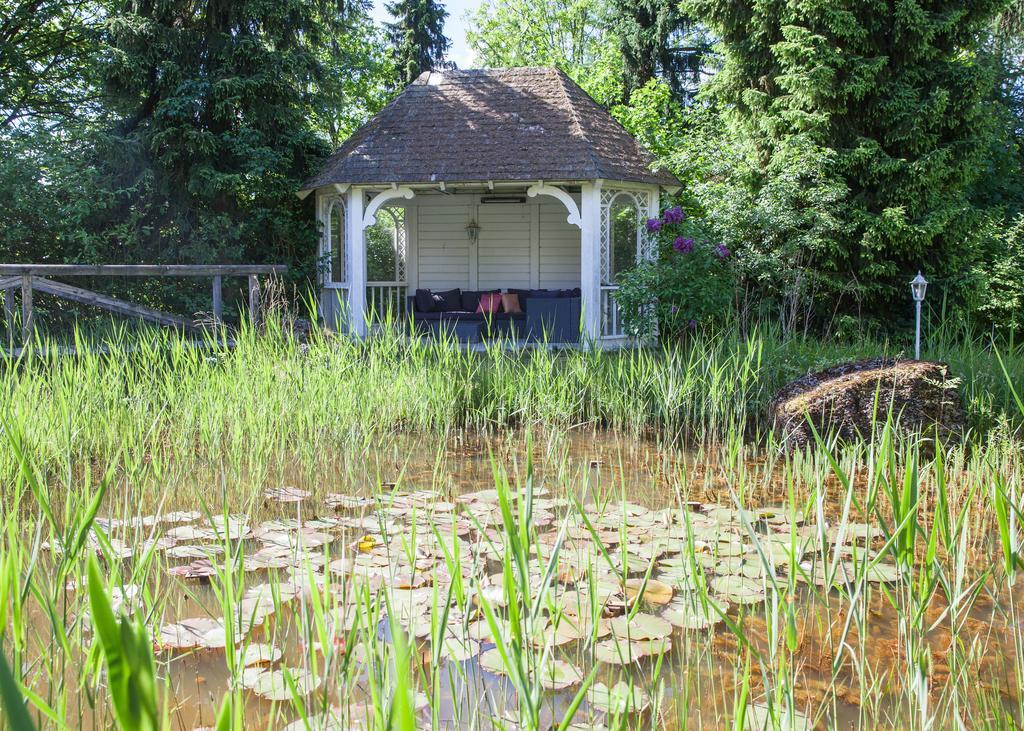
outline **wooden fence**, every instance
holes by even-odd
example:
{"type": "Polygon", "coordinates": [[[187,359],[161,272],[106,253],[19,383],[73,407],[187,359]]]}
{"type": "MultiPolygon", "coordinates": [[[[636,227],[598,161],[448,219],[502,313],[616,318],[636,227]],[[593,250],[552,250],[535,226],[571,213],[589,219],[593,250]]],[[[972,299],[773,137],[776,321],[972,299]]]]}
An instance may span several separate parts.
{"type": "Polygon", "coordinates": [[[139,318],[166,326],[192,330],[195,326],[192,319],[168,313],[101,293],[57,281],[51,277],[105,276],[114,277],[212,277],[212,312],[215,322],[221,322],[223,313],[222,285],[224,277],[247,277],[250,314],[254,322],[258,322],[260,313],[260,295],[259,276],[281,275],[288,270],[285,265],[88,265],[56,264],[0,264],[0,290],[9,331],[13,332],[16,311],[14,302],[17,289],[21,290],[22,339],[25,346],[30,342],[33,326],[33,292],[37,291],[54,295],[63,299],[101,308],[116,314],[139,318]]]}

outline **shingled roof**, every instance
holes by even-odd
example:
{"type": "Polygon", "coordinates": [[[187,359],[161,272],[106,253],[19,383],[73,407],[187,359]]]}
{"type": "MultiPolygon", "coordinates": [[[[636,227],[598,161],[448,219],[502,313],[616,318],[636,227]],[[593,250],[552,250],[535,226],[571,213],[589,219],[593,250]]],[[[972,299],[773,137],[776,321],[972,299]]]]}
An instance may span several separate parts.
{"type": "Polygon", "coordinates": [[[653,171],[653,157],[606,111],[560,70],[549,68],[515,68],[424,73],[370,121],[354,133],[326,162],[321,171],[302,186],[305,191],[333,183],[357,184],[607,179],[674,186],[680,184],[670,173],[653,171]]]}

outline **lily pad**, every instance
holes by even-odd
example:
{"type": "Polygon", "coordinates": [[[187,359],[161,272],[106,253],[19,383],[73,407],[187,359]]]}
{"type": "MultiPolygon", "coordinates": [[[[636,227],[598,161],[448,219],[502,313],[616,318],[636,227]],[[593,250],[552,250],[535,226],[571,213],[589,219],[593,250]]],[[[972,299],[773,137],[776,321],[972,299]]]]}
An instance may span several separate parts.
{"type": "Polygon", "coordinates": [[[243,670],[241,681],[242,687],[248,689],[258,696],[267,700],[278,701],[286,701],[291,699],[294,694],[303,697],[307,696],[315,690],[322,683],[322,678],[314,678],[312,673],[299,669],[282,669],[266,670],[256,667],[243,670]],[[286,673],[292,682],[287,682],[286,673]]]}
{"type": "Polygon", "coordinates": [[[624,681],[620,681],[610,688],[602,683],[594,683],[587,695],[587,699],[591,707],[612,715],[620,715],[630,713],[639,713],[646,709],[650,702],[649,696],[639,687],[631,686],[624,681]]]}
{"type": "Polygon", "coordinates": [[[567,662],[555,659],[548,662],[538,669],[538,681],[541,686],[549,690],[560,691],[573,687],[582,682],[583,675],[581,670],[567,662]]]}
{"type": "Polygon", "coordinates": [[[639,640],[659,639],[670,636],[672,629],[671,624],[663,618],[644,613],[637,613],[631,620],[625,615],[611,619],[611,631],[614,637],[626,638],[632,641],[639,640]]]}
{"type": "Polygon", "coordinates": [[[639,597],[641,601],[658,606],[668,604],[671,600],[674,592],[670,585],[655,579],[648,579],[645,585],[642,579],[628,579],[625,583],[624,588],[627,598],[633,600],[639,597]]]}

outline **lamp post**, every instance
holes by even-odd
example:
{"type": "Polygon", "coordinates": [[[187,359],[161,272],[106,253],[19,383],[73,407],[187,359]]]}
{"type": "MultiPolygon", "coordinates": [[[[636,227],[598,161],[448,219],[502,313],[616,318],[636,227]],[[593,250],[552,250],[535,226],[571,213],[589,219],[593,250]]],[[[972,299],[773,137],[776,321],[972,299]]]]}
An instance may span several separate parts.
{"type": "Polygon", "coordinates": [[[922,303],[925,298],[928,283],[919,270],[917,275],[910,283],[912,295],[915,302],[916,315],[915,336],[915,359],[920,361],[921,325],[921,309],[922,303]]]}

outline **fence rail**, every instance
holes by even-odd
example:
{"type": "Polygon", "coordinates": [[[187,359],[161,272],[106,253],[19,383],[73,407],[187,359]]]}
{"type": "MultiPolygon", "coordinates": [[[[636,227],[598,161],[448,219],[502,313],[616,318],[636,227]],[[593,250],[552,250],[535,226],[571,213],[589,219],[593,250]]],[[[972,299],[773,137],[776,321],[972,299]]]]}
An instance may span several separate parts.
{"type": "Polygon", "coordinates": [[[195,326],[191,319],[51,279],[51,277],[105,276],[112,277],[212,277],[212,312],[215,323],[223,322],[223,277],[245,277],[248,281],[250,317],[258,323],[260,314],[260,292],[259,277],[283,274],[288,270],[286,265],[103,265],[47,264],[0,264],[0,289],[9,332],[13,334],[16,310],[14,304],[16,291],[21,288],[22,345],[27,345],[31,339],[33,327],[33,294],[36,290],[68,300],[101,308],[116,314],[138,318],[166,326],[192,330],[195,326]]]}
{"type": "Polygon", "coordinates": [[[403,282],[391,281],[393,282],[368,282],[367,289],[366,310],[371,322],[377,323],[385,321],[389,318],[400,320],[404,318],[406,310],[407,285],[403,282]]]}

